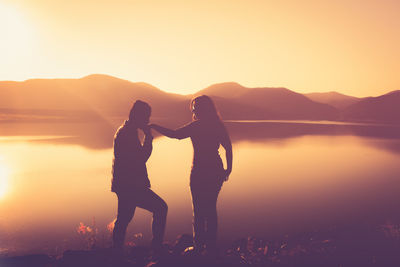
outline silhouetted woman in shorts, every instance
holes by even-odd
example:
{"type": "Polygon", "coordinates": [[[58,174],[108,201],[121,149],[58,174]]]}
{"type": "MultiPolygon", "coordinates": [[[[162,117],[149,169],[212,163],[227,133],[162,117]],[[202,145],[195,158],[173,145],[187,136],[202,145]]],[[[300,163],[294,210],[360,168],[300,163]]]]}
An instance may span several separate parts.
{"type": "Polygon", "coordinates": [[[155,124],[150,125],[152,128],[164,135],[171,138],[182,139],[190,137],[193,145],[194,151],[193,163],[190,178],[190,186],[192,197],[194,215],[193,226],[195,251],[200,252],[205,249],[209,252],[214,252],[216,248],[217,234],[217,211],[216,206],[218,195],[224,181],[227,181],[232,169],[232,147],[229,135],[223,123],[211,98],[205,95],[194,98],[191,102],[190,108],[193,114],[193,121],[175,130],[168,129],[155,124]],[[221,144],[225,148],[227,167],[225,170],[218,150],[221,144]]]}

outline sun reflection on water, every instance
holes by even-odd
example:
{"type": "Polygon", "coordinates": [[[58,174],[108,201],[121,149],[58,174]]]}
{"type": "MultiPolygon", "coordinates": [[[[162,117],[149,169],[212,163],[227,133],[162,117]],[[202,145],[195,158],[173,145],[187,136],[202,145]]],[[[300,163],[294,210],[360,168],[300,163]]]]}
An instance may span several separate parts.
{"type": "Polygon", "coordinates": [[[9,174],[9,170],[0,160],[0,199],[4,198],[8,191],[8,184],[9,174]]]}

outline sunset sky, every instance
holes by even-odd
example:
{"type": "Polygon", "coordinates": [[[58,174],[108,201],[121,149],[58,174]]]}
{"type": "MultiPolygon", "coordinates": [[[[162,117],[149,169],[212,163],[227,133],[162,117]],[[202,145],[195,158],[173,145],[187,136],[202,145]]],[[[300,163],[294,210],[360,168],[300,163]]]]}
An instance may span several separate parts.
{"type": "Polygon", "coordinates": [[[132,81],[144,81],[167,91],[185,94],[192,93],[217,82],[234,81],[250,87],[263,86],[282,86],[298,92],[322,92],[335,90],[347,94],[357,96],[379,95],[400,88],[400,1],[396,0],[300,0],[283,1],[229,0],[175,1],[81,0],[58,1],[40,0],[0,0],[0,80],[24,80],[32,78],[76,78],[95,73],[107,74],[132,81]]]}

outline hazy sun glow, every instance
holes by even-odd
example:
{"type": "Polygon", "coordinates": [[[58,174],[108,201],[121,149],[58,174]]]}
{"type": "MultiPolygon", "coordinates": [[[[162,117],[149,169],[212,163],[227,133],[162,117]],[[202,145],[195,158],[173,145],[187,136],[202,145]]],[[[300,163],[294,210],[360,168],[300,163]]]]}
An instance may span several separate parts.
{"type": "Polygon", "coordinates": [[[169,0],[104,1],[86,0],[53,1],[41,0],[3,0],[0,9],[0,80],[24,80],[32,78],[78,78],[95,73],[107,74],[132,81],[144,81],[165,90],[183,94],[192,93],[218,82],[234,81],[249,87],[266,86],[282,86],[301,93],[335,91],[357,96],[379,95],[400,88],[400,49],[400,19],[400,1],[388,0],[373,0],[369,1],[349,0],[324,1],[318,0],[262,0],[213,0],[193,1],[169,0]]]}
{"type": "Polygon", "coordinates": [[[8,191],[8,187],[9,171],[7,167],[3,164],[0,161],[0,199],[4,198],[8,191]]]}
{"type": "Polygon", "coordinates": [[[33,45],[33,34],[31,26],[20,11],[10,5],[5,5],[0,3],[0,52],[2,64],[3,65],[0,69],[2,71],[8,70],[17,73],[19,68],[23,66],[31,66],[33,62],[30,62],[33,45]]]}

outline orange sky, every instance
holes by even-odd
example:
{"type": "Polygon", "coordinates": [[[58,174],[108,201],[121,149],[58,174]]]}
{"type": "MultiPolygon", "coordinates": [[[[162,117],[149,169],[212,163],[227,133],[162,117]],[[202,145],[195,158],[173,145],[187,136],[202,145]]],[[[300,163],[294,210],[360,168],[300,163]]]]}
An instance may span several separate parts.
{"type": "Polygon", "coordinates": [[[379,95],[400,88],[400,0],[339,0],[331,1],[317,0],[267,1],[245,0],[181,1],[87,0],[52,1],[40,0],[0,0],[0,80],[23,80],[31,78],[80,77],[94,73],[103,73],[133,81],[146,81],[164,90],[183,94],[192,93],[216,82],[235,81],[249,87],[262,86],[283,86],[298,92],[320,92],[334,90],[357,96],[379,95]]]}

